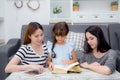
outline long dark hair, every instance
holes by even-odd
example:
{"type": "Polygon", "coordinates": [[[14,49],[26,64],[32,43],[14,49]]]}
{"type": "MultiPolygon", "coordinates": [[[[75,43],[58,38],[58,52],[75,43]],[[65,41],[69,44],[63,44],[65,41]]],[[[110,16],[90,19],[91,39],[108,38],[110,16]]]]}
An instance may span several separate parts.
{"type": "Polygon", "coordinates": [[[67,35],[69,31],[68,24],[65,22],[60,22],[56,23],[53,27],[52,31],[53,35],[53,42],[52,49],[51,49],[54,54],[55,52],[54,51],[54,47],[57,41],[56,38],[56,36],[66,36],[67,35]]]}
{"type": "MultiPolygon", "coordinates": [[[[109,50],[110,49],[112,48],[110,46],[105,39],[102,29],[98,26],[96,25],[94,25],[89,27],[85,30],[85,35],[86,33],[87,32],[88,32],[95,36],[96,36],[97,40],[98,40],[97,51],[99,51],[103,53],[109,50]]],[[[93,49],[91,48],[87,41],[87,38],[85,42],[85,48],[84,46],[86,53],[92,52],[93,49]]],[[[85,37],[86,37],[87,36],[85,36],[85,37]]]]}
{"type": "Polygon", "coordinates": [[[37,29],[41,29],[43,32],[43,28],[39,23],[35,22],[30,22],[27,26],[24,37],[23,44],[27,44],[31,43],[31,39],[28,37],[31,36],[37,29]]]}

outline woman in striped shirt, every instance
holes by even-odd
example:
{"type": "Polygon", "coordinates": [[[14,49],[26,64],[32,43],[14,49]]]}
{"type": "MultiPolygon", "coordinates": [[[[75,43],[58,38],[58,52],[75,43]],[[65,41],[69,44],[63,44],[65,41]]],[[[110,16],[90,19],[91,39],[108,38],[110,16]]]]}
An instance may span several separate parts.
{"type": "Polygon", "coordinates": [[[44,35],[42,26],[38,23],[36,22],[32,22],[28,24],[24,38],[23,44],[16,53],[14,57],[12,59],[8,64],[5,69],[5,72],[8,73],[19,71],[22,71],[30,69],[33,70],[40,72],[40,73],[44,71],[44,68],[46,65],[47,60],[50,61],[50,59],[47,49],[46,45],[43,43],[44,35]],[[23,65],[18,65],[20,63],[23,65]]]}

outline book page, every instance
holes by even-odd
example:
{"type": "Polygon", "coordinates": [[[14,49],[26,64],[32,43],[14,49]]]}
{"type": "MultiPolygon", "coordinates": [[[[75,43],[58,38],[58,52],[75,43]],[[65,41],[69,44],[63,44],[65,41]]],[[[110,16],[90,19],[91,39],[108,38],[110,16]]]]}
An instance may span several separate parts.
{"type": "Polygon", "coordinates": [[[69,72],[74,73],[78,73],[82,72],[82,71],[79,65],[75,66],[74,66],[68,70],[69,72]]]}
{"type": "Polygon", "coordinates": [[[55,68],[63,69],[67,71],[67,69],[68,65],[54,65],[55,68]]]}
{"type": "Polygon", "coordinates": [[[67,68],[66,70],[68,70],[77,65],[79,65],[79,63],[77,62],[70,64],[67,68]]]}
{"type": "Polygon", "coordinates": [[[80,63],[76,62],[71,64],[67,65],[69,64],[65,65],[54,65],[55,68],[63,69],[67,71],[74,66],[79,64],[80,63]]]}
{"type": "Polygon", "coordinates": [[[64,73],[73,72],[77,72],[77,73],[81,72],[81,70],[78,62],[75,62],[75,63],[64,65],[54,65],[54,69],[53,69],[52,73],[64,73]]]}

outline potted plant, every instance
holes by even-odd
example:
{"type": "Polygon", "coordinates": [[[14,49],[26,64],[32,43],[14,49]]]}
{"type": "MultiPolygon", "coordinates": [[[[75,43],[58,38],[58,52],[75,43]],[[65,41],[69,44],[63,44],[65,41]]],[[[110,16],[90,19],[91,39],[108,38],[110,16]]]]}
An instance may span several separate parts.
{"type": "Polygon", "coordinates": [[[79,11],[79,2],[75,1],[73,3],[73,11],[79,11]]]}
{"type": "Polygon", "coordinates": [[[118,9],[118,1],[114,1],[112,2],[111,3],[111,10],[113,11],[117,11],[118,9]]]}
{"type": "Polygon", "coordinates": [[[58,17],[56,16],[62,12],[62,7],[61,6],[57,6],[53,8],[53,14],[55,14],[55,17],[58,17]]]}

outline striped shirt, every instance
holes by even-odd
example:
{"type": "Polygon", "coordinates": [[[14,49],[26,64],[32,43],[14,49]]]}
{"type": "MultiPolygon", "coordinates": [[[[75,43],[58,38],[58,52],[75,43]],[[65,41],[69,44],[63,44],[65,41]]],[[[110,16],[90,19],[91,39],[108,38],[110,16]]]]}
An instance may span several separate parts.
{"type": "Polygon", "coordinates": [[[46,65],[46,61],[48,56],[48,51],[45,43],[44,45],[43,43],[42,47],[44,51],[45,52],[41,54],[41,55],[36,53],[32,48],[30,44],[26,45],[22,45],[19,49],[15,55],[16,57],[20,58],[22,64],[38,64],[44,66],[46,65]]]}

